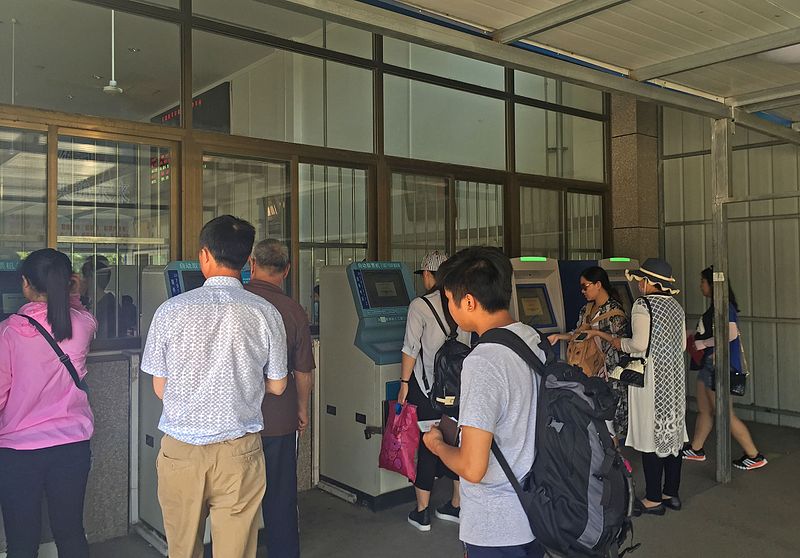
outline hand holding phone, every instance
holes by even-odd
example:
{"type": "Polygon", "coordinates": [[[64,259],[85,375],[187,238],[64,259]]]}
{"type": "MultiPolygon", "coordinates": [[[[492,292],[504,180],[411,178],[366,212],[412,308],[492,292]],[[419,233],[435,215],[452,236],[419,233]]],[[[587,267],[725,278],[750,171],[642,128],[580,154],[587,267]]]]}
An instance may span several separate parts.
{"type": "Polygon", "coordinates": [[[454,419],[447,415],[443,415],[438,425],[439,430],[441,431],[444,442],[451,446],[458,447],[458,435],[459,431],[458,422],[454,419]]]}

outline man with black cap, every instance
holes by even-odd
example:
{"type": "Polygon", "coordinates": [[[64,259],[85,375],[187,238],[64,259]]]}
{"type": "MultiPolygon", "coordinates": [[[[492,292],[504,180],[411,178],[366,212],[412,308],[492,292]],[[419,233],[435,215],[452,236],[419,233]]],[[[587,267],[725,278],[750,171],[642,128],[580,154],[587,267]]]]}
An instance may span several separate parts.
{"type": "MultiPolygon", "coordinates": [[[[414,273],[421,274],[426,294],[412,301],[409,307],[405,337],[402,350],[401,387],[397,401],[402,404],[407,402],[417,406],[418,420],[435,420],[442,417],[431,406],[428,398],[433,381],[434,357],[449,335],[457,327],[447,309],[447,301],[437,284],[436,273],[448,257],[445,252],[436,250],[426,254],[419,269],[414,273]]],[[[436,517],[443,520],[458,523],[460,512],[459,482],[457,475],[446,469],[439,459],[420,442],[418,453],[415,487],[417,504],[408,517],[409,523],[421,531],[429,531],[431,525],[429,508],[430,494],[435,478],[444,475],[454,480],[453,499],[435,510],[436,517]]],[[[459,330],[459,340],[469,345],[469,335],[459,330]]]]}

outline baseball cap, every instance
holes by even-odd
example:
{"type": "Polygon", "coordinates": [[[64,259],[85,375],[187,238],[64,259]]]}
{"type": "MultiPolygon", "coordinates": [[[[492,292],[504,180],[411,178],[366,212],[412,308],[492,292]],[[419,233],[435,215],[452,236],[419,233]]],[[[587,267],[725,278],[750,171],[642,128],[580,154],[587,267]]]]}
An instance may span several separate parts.
{"type": "Polygon", "coordinates": [[[413,273],[420,274],[424,271],[436,272],[444,261],[448,260],[448,256],[446,252],[436,250],[426,254],[422,260],[420,268],[413,273]]]}

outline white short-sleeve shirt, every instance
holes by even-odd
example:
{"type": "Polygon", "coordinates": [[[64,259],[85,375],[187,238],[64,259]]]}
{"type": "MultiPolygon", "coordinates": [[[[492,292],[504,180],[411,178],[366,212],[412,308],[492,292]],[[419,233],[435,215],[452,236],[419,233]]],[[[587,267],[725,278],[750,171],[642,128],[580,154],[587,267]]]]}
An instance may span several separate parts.
{"type": "Polygon", "coordinates": [[[265,392],[265,378],[279,380],[287,375],[287,348],[285,331],[280,314],[274,306],[261,297],[246,291],[237,278],[218,276],[207,279],[203,286],[167,300],[157,309],[148,332],[141,368],[146,374],[167,378],[159,429],[179,441],[194,445],[204,445],[234,439],[263,429],[261,405],[265,392]]]}

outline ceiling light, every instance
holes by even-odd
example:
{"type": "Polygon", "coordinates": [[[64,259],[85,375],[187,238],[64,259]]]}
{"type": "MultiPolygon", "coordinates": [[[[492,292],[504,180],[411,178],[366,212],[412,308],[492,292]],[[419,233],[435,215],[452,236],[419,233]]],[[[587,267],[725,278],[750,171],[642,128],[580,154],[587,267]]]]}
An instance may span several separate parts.
{"type": "Polygon", "coordinates": [[[757,54],[757,57],[763,60],[779,64],[800,64],[800,44],[785,47],[757,54]]]}

